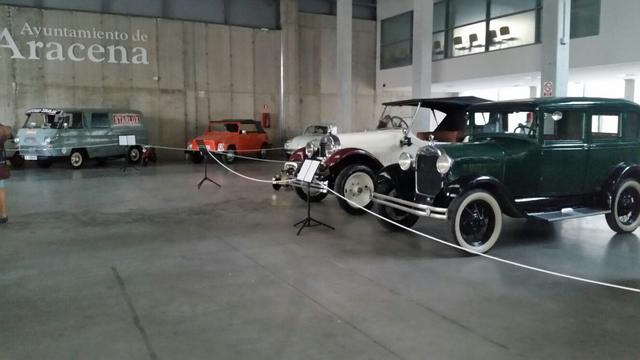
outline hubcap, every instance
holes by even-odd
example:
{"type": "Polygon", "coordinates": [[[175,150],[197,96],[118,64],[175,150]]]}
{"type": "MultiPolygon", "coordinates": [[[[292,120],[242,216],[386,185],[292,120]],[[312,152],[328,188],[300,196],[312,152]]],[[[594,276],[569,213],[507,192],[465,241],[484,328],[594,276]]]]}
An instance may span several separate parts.
{"type": "Polygon", "coordinates": [[[495,224],[495,217],[490,205],[483,201],[476,200],[469,203],[463,210],[460,220],[460,231],[465,241],[469,244],[475,247],[481,246],[487,242],[492,235],[495,224]]]}
{"type": "Polygon", "coordinates": [[[140,154],[138,149],[132,149],[130,155],[130,157],[132,161],[136,161],[140,158],[140,154]]]}
{"type": "Polygon", "coordinates": [[[232,150],[228,150],[226,156],[228,160],[229,161],[233,161],[235,158],[235,151],[231,149],[232,150]]]}
{"type": "Polygon", "coordinates": [[[261,157],[266,157],[267,155],[267,150],[263,148],[261,151],[261,157]]]}
{"type": "Polygon", "coordinates": [[[83,160],[82,157],[83,156],[79,153],[73,153],[71,157],[71,162],[73,166],[77,167],[81,165],[83,160]]]}
{"type": "Polygon", "coordinates": [[[373,193],[374,186],[373,181],[366,173],[361,172],[357,172],[353,174],[346,180],[344,190],[344,197],[360,206],[366,206],[371,200],[373,193]]]}
{"type": "Polygon", "coordinates": [[[620,222],[625,225],[629,225],[633,224],[636,220],[640,212],[639,203],[640,205],[640,193],[634,188],[627,188],[620,194],[617,206],[617,215],[620,222]]]}

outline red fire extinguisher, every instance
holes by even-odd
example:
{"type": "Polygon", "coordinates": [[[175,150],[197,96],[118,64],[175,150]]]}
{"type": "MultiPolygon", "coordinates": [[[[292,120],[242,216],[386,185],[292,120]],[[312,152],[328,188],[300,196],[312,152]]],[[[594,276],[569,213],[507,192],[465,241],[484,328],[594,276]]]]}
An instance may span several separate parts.
{"type": "Polygon", "coordinates": [[[267,112],[263,112],[262,115],[261,119],[261,123],[263,128],[270,128],[271,122],[271,113],[267,112]]]}

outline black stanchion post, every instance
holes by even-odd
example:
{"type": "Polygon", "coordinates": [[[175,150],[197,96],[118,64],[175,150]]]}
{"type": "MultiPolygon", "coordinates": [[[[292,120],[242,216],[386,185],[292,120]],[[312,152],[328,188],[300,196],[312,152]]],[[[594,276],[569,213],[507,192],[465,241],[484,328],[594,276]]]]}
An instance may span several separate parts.
{"type": "Polygon", "coordinates": [[[206,144],[201,140],[196,140],[199,150],[201,154],[204,158],[204,175],[203,179],[197,184],[198,191],[205,182],[210,182],[216,185],[221,188],[221,185],[210,178],[208,176],[208,157],[211,156],[211,155],[206,147],[206,144]]]}

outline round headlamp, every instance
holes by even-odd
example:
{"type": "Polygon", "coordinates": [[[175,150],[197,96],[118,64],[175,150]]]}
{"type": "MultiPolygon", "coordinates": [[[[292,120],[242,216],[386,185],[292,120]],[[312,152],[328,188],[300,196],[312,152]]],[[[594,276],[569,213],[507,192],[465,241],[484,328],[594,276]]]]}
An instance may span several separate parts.
{"type": "Polygon", "coordinates": [[[447,154],[443,154],[438,157],[438,158],[436,162],[436,168],[439,173],[443,175],[447,173],[450,169],[453,162],[453,161],[447,154]]]}
{"type": "Polygon", "coordinates": [[[412,165],[413,159],[411,155],[408,153],[404,152],[400,154],[398,162],[400,168],[404,171],[406,171],[410,169],[412,165]]]}
{"type": "Polygon", "coordinates": [[[329,157],[330,156],[338,150],[340,149],[340,143],[339,139],[336,135],[330,134],[325,136],[321,139],[321,143],[324,144],[325,154],[325,156],[329,157]]]}
{"type": "Polygon", "coordinates": [[[306,144],[305,149],[305,155],[309,158],[311,158],[314,154],[315,153],[317,148],[313,142],[310,142],[306,144]]]}
{"type": "Polygon", "coordinates": [[[18,144],[20,142],[20,138],[19,137],[15,137],[13,141],[14,141],[15,144],[18,144]]]}

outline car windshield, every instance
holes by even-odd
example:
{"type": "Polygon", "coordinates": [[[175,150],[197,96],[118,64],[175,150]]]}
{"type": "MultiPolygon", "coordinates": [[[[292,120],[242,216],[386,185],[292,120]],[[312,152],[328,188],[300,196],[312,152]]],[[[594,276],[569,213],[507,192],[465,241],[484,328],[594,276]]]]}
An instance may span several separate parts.
{"type": "Polygon", "coordinates": [[[55,124],[56,116],[54,115],[50,115],[42,113],[31,113],[27,114],[27,118],[24,124],[23,128],[56,128],[53,126],[58,126],[55,124]]]}
{"type": "Polygon", "coordinates": [[[327,134],[328,130],[326,126],[323,126],[314,125],[307,127],[304,132],[304,135],[323,135],[327,134]]]}
{"type": "Polygon", "coordinates": [[[209,131],[214,132],[228,132],[237,133],[238,131],[238,124],[234,123],[210,123],[209,127],[209,131]]]}
{"type": "Polygon", "coordinates": [[[425,108],[419,108],[416,106],[387,106],[383,112],[377,125],[376,129],[380,130],[385,129],[391,129],[408,128],[410,127],[417,112],[419,117],[423,114],[427,114],[429,110],[425,108]]]}
{"type": "Polygon", "coordinates": [[[527,110],[518,110],[514,111],[497,111],[479,112],[471,113],[470,117],[474,134],[513,134],[525,136],[535,137],[537,129],[534,112],[527,110]]]}

